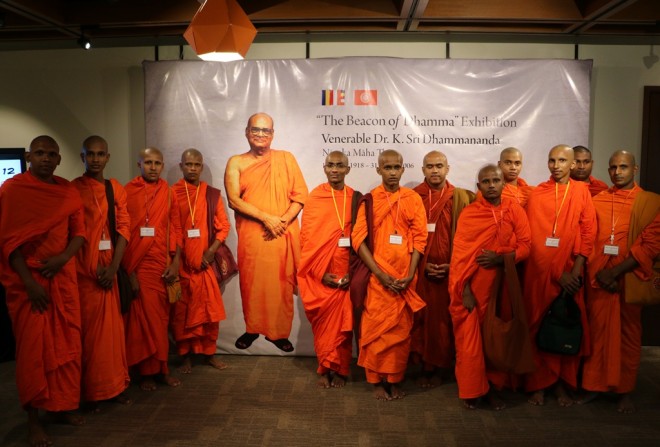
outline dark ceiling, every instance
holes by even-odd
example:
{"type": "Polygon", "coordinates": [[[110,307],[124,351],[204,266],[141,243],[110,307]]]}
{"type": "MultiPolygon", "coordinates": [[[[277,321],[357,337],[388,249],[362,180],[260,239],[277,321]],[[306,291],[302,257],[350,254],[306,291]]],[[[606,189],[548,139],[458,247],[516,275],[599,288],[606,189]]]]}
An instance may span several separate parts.
{"type": "MultiPolygon", "coordinates": [[[[385,36],[390,39],[415,39],[437,34],[442,39],[452,39],[537,41],[541,40],[575,42],[602,41],[612,43],[660,43],[660,0],[238,0],[258,30],[257,41],[280,40],[312,40],[321,36],[340,38],[344,36],[385,36]]],[[[0,49],[73,48],[82,31],[99,47],[185,44],[182,34],[201,3],[195,0],[0,0],[0,49]]]]}

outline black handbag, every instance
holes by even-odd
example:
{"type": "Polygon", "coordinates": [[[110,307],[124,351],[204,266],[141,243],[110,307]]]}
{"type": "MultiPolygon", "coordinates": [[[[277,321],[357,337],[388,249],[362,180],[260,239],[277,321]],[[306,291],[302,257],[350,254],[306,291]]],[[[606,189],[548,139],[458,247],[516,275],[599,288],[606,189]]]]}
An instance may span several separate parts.
{"type": "Polygon", "coordinates": [[[562,291],[552,302],[541,323],[536,339],[538,348],[543,351],[553,353],[565,355],[577,355],[580,350],[583,333],[583,329],[581,319],[581,312],[572,294],[562,290],[562,291]]]}

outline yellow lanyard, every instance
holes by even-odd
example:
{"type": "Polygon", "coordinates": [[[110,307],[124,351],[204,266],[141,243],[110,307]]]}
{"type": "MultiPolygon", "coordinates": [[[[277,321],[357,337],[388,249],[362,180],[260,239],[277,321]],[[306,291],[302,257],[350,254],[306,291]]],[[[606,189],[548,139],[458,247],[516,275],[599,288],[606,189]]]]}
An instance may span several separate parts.
{"type": "Polygon", "coordinates": [[[194,229],[195,225],[195,213],[197,202],[198,195],[199,191],[199,185],[196,187],[195,204],[194,208],[191,204],[190,197],[187,186],[188,182],[187,183],[184,179],[184,183],[186,190],[190,213],[192,221],[192,226],[194,229]]]}
{"type": "Polygon", "coordinates": [[[612,195],[612,209],[611,218],[612,224],[611,228],[610,243],[613,244],[614,242],[615,227],[618,221],[621,216],[621,212],[622,212],[628,199],[632,193],[637,187],[636,184],[629,192],[624,199],[624,201],[619,210],[615,221],[614,216],[614,192],[612,195]]]}
{"type": "MultiPolygon", "coordinates": [[[[100,217],[102,221],[103,219],[103,214],[102,209],[96,197],[93,187],[89,183],[88,186],[90,190],[100,217]]],[[[102,240],[106,240],[105,229],[106,227],[105,222],[102,227],[102,234],[101,238],[102,240]]]]}
{"type": "Polygon", "coordinates": [[[558,210],[557,211],[558,189],[558,182],[555,183],[555,219],[552,233],[552,237],[555,237],[557,229],[558,223],[558,218],[561,211],[563,207],[570,185],[570,179],[566,187],[562,201],[558,210]]]}
{"type": "Polygon", "coordinates": [[[344,185],[343,192],[344,190],[343,207],[343,216],[344,217],[340,218],[339,211],[336,200],[334,194],[334,188],[330,187],[332,194],[333,201],[335,208],[341,232],[342,232],[342,238],[344,235],[344,227],[346,220],[346,203],[347,193],[346,188],[344,185]]]}
{"type": "Polygon", "coordinates": [[[440,196],[433,206],[431,204],[431,199],[433,190],[429,187],[429,207],[427,221],[431,222],[430,221],[431,215],[432,210],[439,204],[442,199],[447,188],[446,182],[445,185],[442,190],[440,196]]]}

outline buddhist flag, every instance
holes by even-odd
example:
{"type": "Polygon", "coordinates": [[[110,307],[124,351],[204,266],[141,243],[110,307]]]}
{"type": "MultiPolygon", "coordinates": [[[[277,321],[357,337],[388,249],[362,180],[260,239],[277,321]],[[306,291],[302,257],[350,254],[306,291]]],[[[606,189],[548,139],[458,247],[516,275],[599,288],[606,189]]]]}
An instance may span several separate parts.
{"type": "Polygon", "coordinates": [[[322,90],[321,105],[326,106],[339,105],[345,105],[345,90],[322,90]]]}
{"type": "Polygon", "coordinates": [[[377,90],[354,90],[355,100],[355,105],[377,105],[377,90]]]}

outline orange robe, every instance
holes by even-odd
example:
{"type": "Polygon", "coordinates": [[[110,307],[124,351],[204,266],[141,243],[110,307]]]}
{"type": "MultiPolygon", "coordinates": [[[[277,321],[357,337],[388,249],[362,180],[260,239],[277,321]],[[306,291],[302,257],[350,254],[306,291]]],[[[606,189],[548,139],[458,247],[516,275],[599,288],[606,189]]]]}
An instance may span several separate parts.
{"type": "MultiPolygon", "coordinates": [[[[563,273],[571,271],[576,255],[582,255],[587,259],[592,252],[596,230],[595,212],[587,184],[571,179],[568,185],[558,184],[552,179],[538,185],[530,195],[526,210],[532,233],[532,243],[530,256],[526,265],[523,292],[527,304],[526,308],[531,337],[535,340],[541,321],[554,298],[560,293],[561,287],[558,281],[563,273]],[[559,247],[546,247],[546,239],[552,235],[557,210],[559,213],[555,237],[560,239],[559,247]],[[562,201],[565,195],[565,200],[562,207],[562,201]]],[[[578,355],[567,356],[539,351],[533,342],[536,371],[526,376],[525,387],[527,391],[535,391],[547,388],[561,379],[573,388],[577,387],[577,375],[581,357],[589,354],[590,344],[585,308],[582,288],[574,297],[581,310],[582,321],[584,332],[581,349],[578,355]]]]}
{"type": "Polygon", "coordinates": [[[608,185],[604,182],[590,175],[587,184],[589,188],[589,191],[592,197],[593,197],[600,193],[600,192],[608,190],[608,185]]]}
{"type": "MultiPolygon", "coordinates": [[[[634,390],[640,361],[641,349],[641,306],[626,303],[624,293],[611,293],[600,288],[595,276],[601,270],[615,266],[631,255],[638,261],[639,265],[633,272],[642,280],[648,280],[651,276],[654,258],[660,253],[660,217],[659,212],[660,196],[655,195],[655,220],[646,226],[636,240],[629,240],[629,233],[633,204],[642,189],[636,186],[631,190],[619,190],[615,186],[593,198],[598,220],[598,231],[594,250],[589,259],[589,280],[587,284],[587,310],[591,332],[592,348],[591,355],[584,360],[582,386],[589,391],[613,391],[617,393],[628,393],[634,390]],[[611,245],[612,221],[613,214],[616,223],[614,231],[614,244],[620,248],[617,256],[604,254],[604,245],[611,245]]],[[[625,291],[625,277],[619,280],[620,291],[625,291]]]]}
{"type": "MultiPolygon", "coordinates": [[[[404,376],[410,351],[413,314],[424,307],[425,303],[416,292],[416,275],[403,293],[396,294],[384,288],[373,273],[370,277],[362,315],[360,345],[358,364],[365,368],[368,383],[379,383],[383,380],[393,383],[401,382],[404,376]]],[[[423,255],[428,236],[424,206],[419,195],[410,189],[402,187],[393,194],[385,191],[384,187],[380,185],[371,191],[373,198],[373,212],[374,244],[374,260],[382,271],[395,278],[407,277],[413,250],[423,255]],[[396,234],[402,237],[402,244],[390,244],[390,236],[396,234]]],[[[360,206],[352,237],[352,246],[357,252],[367,236],[367,226],[364,206],[360,206]]]]}
{"type": "MultiPolygon", "coordinates": [[[[264,228],[261,222],[236,213],[235,217],[238,236],[237,261],[238,265],[243,312],[246,325],[246,332],[264,335],[272,340],[276,340],[289,337],[293,318],[293,293],[296,282],[296,272],[300,257],[300,228],[297,218],[290,223],[285,234],[273,240],[264,240],[264,228]]],[[[243,171],[240,176],[240,196],[243,200],[272,215],[282,216],[293,202],[304,204],[308,194],[307,188],[301,171],[293,155],[289,152],[270,149],[269,153],[243,171]]]]}
{"type": "Polygon", "coordinates": [[[504,187],[502,193],[502,198],[508,198],[516,201],[521,207],[525,208],[530,194],[534,187],[527,184],[525,180],[518,177],[516,186],[507,183],[504,187]]]}
{"type": "Polygon", "coordinates": [[[415,321],[413,330],[411,351],[424,362],[424,367],[428,369],[439,368],[450,368],[454,357],[453,329],[449,312],[449,302],[448,279],[438,282],[425,276],[425,268],[427,263],[438,264],[449,264],[451,255],[451,242],[453,238],[453,232],[458,216],[453,212],[455,187],[447,181],[446,186],[442,191],[437,191],[430,188],[425,181],[413,189],[422,199],[425,209],[428,223],[435,224],[435,232],[429,231],[427,243],[424,254],[419,263],[416,291],[427,305],[415,315],[415,321]]]}
{"type": "MultiPolygon", "coordinates": [[[[88,401],[96,401],[110,399],[124,391],[130,382],[126,357],[124,324],[120,309],[119,295],[116,280],[111,290],[102,288],[97,281],[97,269],[99,265],[105,267],[110,264],[114,255],[114,249],[106,250],[99,250],[99,242],[103,239],[110,240],[108,213],[105,185],[87,176],[82,176],[71,182],[79,191],[84,207],[86,234],[86,242],[76,255],[77,261],[78,283],[81,301],[82,338],[83,342],[82,373],[82,398],[88,401]]],[[[122,186],[115,179],[111,180],[114,196],[117,233],[128,241],[130,237],[130,219],[126,206],[126,194],[122,186]]]]}
{"type": "Polygon", "coordinates": [[[53,411],[66,411],[78,408],[80,399],[81,358],[82,354],[80,326],[80,303],[77,285],[75,258],[68,261],[54,277],[47,279],[38,272],[42,260],[50,258],[63,252],[73,237],[85,236],[82,204],[78,192],[63,178],[55,177],[56,184],[46,184],[27,172],[6,180],[0,190],[0,278],[6,290],[6,299],[16,341],[16,378],[19,398],[22,405],[53,411]],[[50,300],[47,310],[42,313],[32,311],[23,282],[9,263],[9,255],[16,250],[20,249],[34,278],[45,290],[50,300]]]}
{"type": "Polygon", "coordinates": [[[321,281],[325,273],[335,274],[338,280],[348,274],[350,246],[339,247],[339,237],[349,237],[351,233],[351,206],[354,190],[346,185],[344,191],[334,191],[329,184],[325,183],[314,189],[310,194],[303,213],[301,231],[301,255],[298,280],[301,299],[314,334],[314,345],[319,365],[317,372],[324,375],[331,370],[345,376],[349,375],[352,352],[352,341],[353,319],[349,289],[333,288],[324,285],[321,281]],[[343,219],[344,226],[339,225],[343,219]]]}
{"type": "Polygon", "coordinates": [[[165,284],[162,277],[166,267],[167,257],[175,253],[177,245],[181,246],[181,229],[179,211],[175,194],[164,179],[160,179],[155,183],[148,183],[139,175],[125,186],[128,210],[131,220],[130,242],[123,257],[122,264],[128,273],[136,273],[140,287],[138,295],[132,302],[129,311],[125,316],[126,346],[128,366],[137,365],[141,375],[170,374],[167,363],[169,350],[168,330],[171,306],[168,300],[165,284]],[[154,227],[154,236],[140,236],[141,227],[154,227]],[[169,226],[169,247],[167,247],[167,236],[169,226]]]}
{"type": "Polygon", "coordinates": [[[508,374],[487,368],[484,356],[481,330],[497,270],[481,268],[476,261],[476,257],[484,250],[492,250],[499,254],[515,252],[515,261],[518,262],[526,259],[530,252],[531,234],[527,217],[523,208],[514,200],[502,197],[500,206],[495,207],[481,196],[477,201],[465,208],[461,214],[453,243],[449,280],[449,289],[451,298],[450,311],[453,323],[456,351],[455,374],[461,399],[472,399],[485,395],[489,389],[489,381],[499,388],[503,387],[509,380],[508,374]],[[468,282],[476,301],[475,308],[470,312],[463,306],[463,292],[468,282]]]}
{"type": "MultiPolygon", "coordinates": [[[[179,355],[186,355],[190,353],[213,355],[216,351],[216,344],[219,332],[219,322],[225,319],[226,315],[220,289],[212,268],[201,269],[202,257],[209,246],[206,193],[208,184],[200,182],[198,189],[181,178],[172,188],[176,195],[182,231],[182,253],[180,271],[180,277],[182,289],[182,299],[174,305],[171,324],[179,355]],[[200,237],[189,237],[187,232],[192,229],[200,229],[200,237]]],[[[216,214],[213,219],[217,240],[223,241],[227,238],[230,227],[220,196],[216,208],[216,214]]]]}

